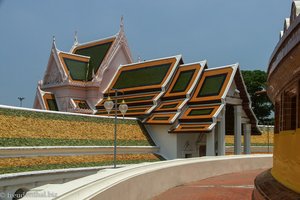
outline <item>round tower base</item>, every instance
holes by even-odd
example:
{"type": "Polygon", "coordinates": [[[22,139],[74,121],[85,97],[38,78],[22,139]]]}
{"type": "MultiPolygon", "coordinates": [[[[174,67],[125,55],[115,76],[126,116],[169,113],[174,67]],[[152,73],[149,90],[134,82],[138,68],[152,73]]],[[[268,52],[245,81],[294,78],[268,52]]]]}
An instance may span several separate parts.
{"type": "Polygon", "coordinates": [[[252,194],[252,200],[280,200],[284,199],[295,200],[299,200],[300,198],[300,194],[293,191],[286,187],[280,183],[273,177],[271,173],[271,169],[268,170],[263,172],[257,176],[254,182],[255,188],[252,194]]]}

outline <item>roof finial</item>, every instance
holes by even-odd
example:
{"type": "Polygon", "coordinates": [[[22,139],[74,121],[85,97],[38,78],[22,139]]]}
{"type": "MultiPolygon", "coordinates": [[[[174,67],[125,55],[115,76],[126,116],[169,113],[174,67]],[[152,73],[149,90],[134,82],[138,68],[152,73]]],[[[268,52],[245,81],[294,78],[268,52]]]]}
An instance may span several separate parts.
{"type": "Polygon", "coordinates": [[[77,45],[78,44],[78,40],[77,31],[75,31],[74,36],[74,45],[77,45]]]}
{"type": "Polygon", "coordinates": [[[55,48],[56,48],[55,37],[53,34],[52,47],[55,48]]]}
{"type": "Polygon", "coordinates": [[[120,24],[120,28],[123,32],[124,28],[124,18],[122,14],[120,24]]]}

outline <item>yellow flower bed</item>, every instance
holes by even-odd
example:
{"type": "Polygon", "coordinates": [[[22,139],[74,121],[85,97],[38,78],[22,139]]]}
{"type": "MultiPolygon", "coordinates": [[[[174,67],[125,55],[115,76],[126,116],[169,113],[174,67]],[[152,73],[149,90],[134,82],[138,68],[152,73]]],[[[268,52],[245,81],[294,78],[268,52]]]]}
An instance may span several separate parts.
{"type": "MultiPolygon", "coordinates": [[[[0,137],[5,138],[44,138],[77,139],[84,139],[113,140],[114,135],[113,132],[114,128],[114,124],[110,123],[98,123],[94,122],[55,120],[50,120],[34,118],[19,116],[12,116],[0,115],[0,137]]],[[[118,124],[118,139],[130,140],[147,140],[145,135],[142,132],[138,124],[118,124]]]]}
{"type": "MultiPolygon", "coordinates": [[[[256,144],[268,144],[268,133],[266,131],[261,133],[263,134],[261,135],[252,135],[251,138],[251,143],[256,144]]],[[[232,135],[228,135],[225,137],[226,143],[228,143],[233,144],[234,142],[234,136],[232,135]]],[[[274,134],[273,132],[269,132],[269,140],[270,144],[273,144],[274,138],[274,134]]],[[[244,140],[244,139],[242,135],[242,144],[244,140]]]]}
{"type": "MultiPolygon", "coordinates": [[[[19,158],[2,158],[0,161],[0,168],[17,167],[24,167],[41,165],[62,164],[86,163],[95,162],[103,162],[112,161],[113,159],[113,155],[87,155],[85,156],[53,156],[41,157],[19,158]]],[[[133,160],[160,160],[153,154],[119,154],[121,155],[117,155],[117,160],[128,160],[126,161],[133,160]]]]}

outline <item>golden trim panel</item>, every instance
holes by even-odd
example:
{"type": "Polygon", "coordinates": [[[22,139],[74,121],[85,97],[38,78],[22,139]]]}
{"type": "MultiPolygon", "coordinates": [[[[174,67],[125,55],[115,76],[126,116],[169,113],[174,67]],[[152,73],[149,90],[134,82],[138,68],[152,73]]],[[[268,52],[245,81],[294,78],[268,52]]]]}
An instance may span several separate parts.
{"type": "Polygon", "coordinates": [[[209,126],[210,128],[211,124],[180,124],[173,130],[169,132],[174,133],[189,133],[194,132],[192,133],[197,132],[204,132],[209,131],[209,126]]]}
{"type": "Polygon", "coordinates": [[[42,96],[42,97],[47,110],[50,110],[47,100],[56,100],[54,94],[47,93],[42,96]]]}
{"type": "Polygon", "coordinates": [[[157,111],[177,111],[178,107],[182,104],[183,100],[179,100],[177,101],[167,102],[163,102],[154,110],[157,111]]]}
{"type": "Polygon", "coordinates": [[[76,106],[76,108],[84,109],[88,109],[91,110],[91,109],[89,105],[86,100],[76,99],[72,99],[74,102],[76,106]],[[80,108],[80,104],[82,103],[88,107],[86,108],[80,108]]]}
{"type": "Polygon", "coordinates": [[[191,119],[203,119],[212,118],[213,116],[220,107],[222,105],[217,105],[213,106],[203,106],[191,107],[187,109],[181,117],[180,119],[186,119],[184,120],[191,119]],[[204,114],[198,114],[192,115],[193,112],[197,112],[198,111],[206,111],[210,113],[204,114]],[[208,111],[211,110],[210,112],[208,111]]]}
{"type": "Polygon", "coordinates": [[[151,124],[171,124],[171,120],[173,119],[176,114],[177,113],[165,113],[163,114],[159,113],[155,113],[153,114],[152,114],[146,122],[146,123],[151,124]]]}
{"type": "MultiPolygon", "coordinates": [[[[125,100],[126,104],[128,105],[136,103],[142,103],[149,102],[153,102],[153,101],[156,97],[159,94],[157,93],[154,93],[150,94],[143,94],[139,95],[125,96],[127,97],[123,96],[118,96],[117,99],[120,100],[125,100]],[[152,98],[147,100],[133,101],[132,102],[128,101],[128,99],[132,99],[142,97],[150,97],[153,96],[152,98]]],[[[105,101],[108,99],[106,98],[103,99],[103,100],[96,105],[96,107],[101,106],[103,106],[105,101]]],[[[114,96],[111,96],[111,97],[114,102],[114,96]]]]}
{"type": "MultiPolygon", "coordinates": [[[[146,112],[153,106],[144,106],[142,107],[131,107],[130,109],[130,106],[127,112],[126,112],[125,116],[137,116],[146,114],[146,112]],[[137,112],[134,112],[135,111],[137,112]]],[[[114,116],[114,107],[113,109],[110,113],[110,115],[108,115],[107,111],[105,109],[101,109],[95,114],[97,115],[113,116],[114,116]]],[[[118,116],[122,116],[121,112],[118,110],[117,114],[118,116]]]]}
{"type": "Polygon", "coordinates": [[[72,53],[74,53],[78,50],[87,48],[98,45],[102,45],[103,44],[112,42],[112,43],[114,42],[116,38],[115,37],[113,38],[109,38],[104,40],[92,42],[91,43],[79,45],[73,49],[72,53]]]}

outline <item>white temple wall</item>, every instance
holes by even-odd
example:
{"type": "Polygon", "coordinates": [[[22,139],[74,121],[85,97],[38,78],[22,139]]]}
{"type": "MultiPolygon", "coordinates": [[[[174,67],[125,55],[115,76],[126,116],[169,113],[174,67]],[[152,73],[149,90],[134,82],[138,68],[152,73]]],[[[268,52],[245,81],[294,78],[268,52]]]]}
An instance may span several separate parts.
{"type": "Polygon", "coordinates": [[[229,90],[228,91],[227,95],[225,96],[230,97],[236,96],[235,95],[235,89],[237,89],[237,87],[235,81],[236,80],[232,81],[232,83],[229,90]]]}
{"type": "Polygon", "coordinates": [[[178,138],[176,137],[179,135],[175,134],[169,134],[168,131],[169,130],[171,126],[169,125],[145,125],[145,126],[154,142],[160,149],[160,154],[165,158],[169,160],[169,159],[173,159],[177,158],[177,142],[178,138]]]}
{"type": "Polygon", "coordinates": [[[86,99],[90,104],[95,105],[96,105],[99,100],[99,92],[98,87],[93,87],[91,88],[86,88],[86,99]]]}
{"type": "Polygon", "coordinates": [[[53,54],[50,55],[50,56],[48,65],[45,73],[43,79],[43,83],[44,85],[53,84],[57,84],[62,82],[63,81],[61,71],[60,73],[59,67],[55,61],[53,54]]]}
{"type": "Polygon", "coordinates": [[[198,147],[199,145],[197,141],[199,136],[199,133],[192,133],[188,134],[184,133],[186,134],[177,134],[177,158],[194,157],[198,157],[199,155],[199,151],[198,147]]]}
{"type": "Polygon", "coordinates": [[[71,108],[70,103],[70,98],[82,99],[86,99],[86,94],[87,96],[86,90],[85,88],[81,88],[77,87],[78,88],[72,87],[61,87],[57,88],[51,88],[46,90],[46,91],[51,92],[56,95],[55,96],[55,97],[57,104],[59,110],[64,112],[68,110],[68,108],[71,108]]]}
{"type": "Polygon", "coordinates": [[[38,99],[37,95],[36,95],[33,106],[33,108],[38,109],[42,109],[42,107],[40,101],[38,99]]]}

